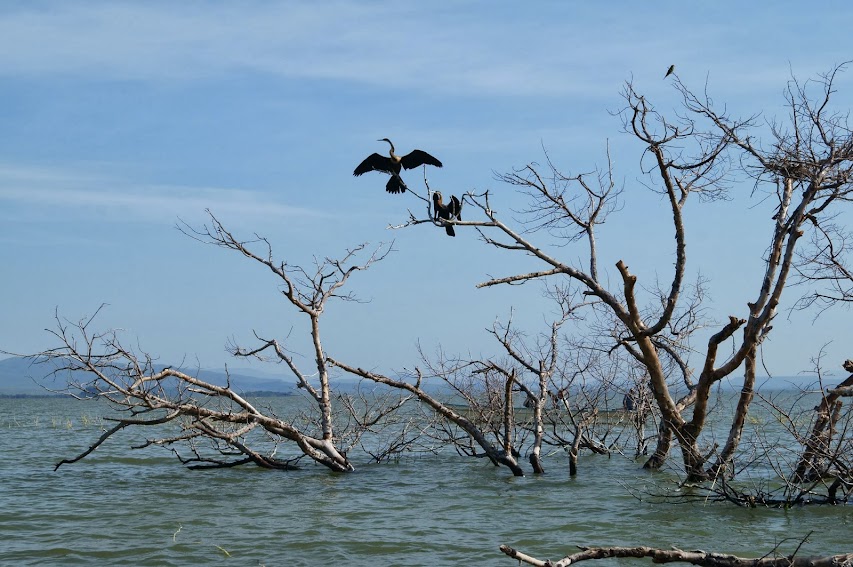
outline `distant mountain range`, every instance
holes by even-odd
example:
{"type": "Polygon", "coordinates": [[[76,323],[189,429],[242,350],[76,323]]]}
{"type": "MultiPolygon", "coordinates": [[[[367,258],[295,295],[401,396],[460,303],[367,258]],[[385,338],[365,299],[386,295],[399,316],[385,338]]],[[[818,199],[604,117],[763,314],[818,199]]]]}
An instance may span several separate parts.
{"type": "MultiPolygon", "coordinates": [[[[21,396],[48,396],[64,389],[69,378],[68,373],[50,374],[55,367],[48,363],[34,364],[30,358],[15,357],[0,360],[0,397],[21,396]]],[[[238,393],[245,394],[289,395],[295,393],[295,379],[287,381],[272,373],[249,368],[229,368],[230,384],[238,393]]],[[[757,379],[757,389],[765,391],[794,389],[804,387],[814,388],[817,380],[815,376],[802,375],[798,376],[779,376],[769,379],[765,377],[757,379]]],[[[228,380],[224,369],[199,370],[185,367],[184,372],[216,385],[225,386],[228,380]]],[[[349,377],[339,377],[335,380],[334,389],[339,392],[353,392],[359,387],[359,381],[349,377]]],[[[721,384],[722,390],[739,390],[742,382],[736,377],[721,384]]],[[[443,392],[448,389],[444,383],[431,383],[426,389],[432,393],[443,392]]],[[[824,387],[830,387],[841,381],[845,377],[832,377],[825,380],[824,387]]],[[[82,373],[76,373],[72,378],[84,383],[89,377],[82,373]]],[[[385,387],[373,386],[381,390],[385,387]]]]}
{"type": "MultiPolygon", "coordinates": [[[[50,362],[35,364],[28,358],[15,357],[0,360],[0,396],[38,396],[53,395],[55,391],[63,390],[66,386],[69,378],[67,373],[51,374],[56,367],[50,362]]],[[[230,376],[231,386],[239,393],[265,393],[275,395],[288,395],[293,393],[295,389],[294,385],[283,380],[259,372],[255,373],[248,369],[241,369],[236,372],[230,371],[228,376],[224,370],[211,370],[181,369],[186,373],[216,385],[225,386],[230,376]]],[[[88,379],[85,373],[75,373],[70,378],[84,382],[88,379]]]]}

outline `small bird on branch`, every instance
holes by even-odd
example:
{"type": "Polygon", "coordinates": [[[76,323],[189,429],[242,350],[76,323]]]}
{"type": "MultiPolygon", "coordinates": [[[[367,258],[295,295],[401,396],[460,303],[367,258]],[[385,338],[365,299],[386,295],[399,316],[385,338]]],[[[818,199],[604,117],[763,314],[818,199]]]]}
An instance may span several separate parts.
{"type": "MultiPolygon", "coordinates": [[[[444,204],[442,195],[440,191],[433,192],[433,206],[434,208],[433,217],[435,221],[440,219],[445,221],[454,219],[461,220],[461,214],[462,202],[455,196],[451,195],[449,204],[444,204]]],[[[445,224],[446,235],[455,237],[455,231],[452,224],[445,224]]]]}

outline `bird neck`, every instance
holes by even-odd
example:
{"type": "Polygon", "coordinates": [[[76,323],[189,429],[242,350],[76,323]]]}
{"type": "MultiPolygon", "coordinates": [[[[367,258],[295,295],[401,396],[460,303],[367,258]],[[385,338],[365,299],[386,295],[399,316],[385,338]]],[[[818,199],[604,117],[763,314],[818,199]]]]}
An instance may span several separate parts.
{"type": "Polygon", "coordinates": [[[395,153],[395,148],[392,142],[391,141],[386,139],[385,141],[389,142],[390,148],[389,154],[392,158],[396,158],[397,157],[395,153]]]}

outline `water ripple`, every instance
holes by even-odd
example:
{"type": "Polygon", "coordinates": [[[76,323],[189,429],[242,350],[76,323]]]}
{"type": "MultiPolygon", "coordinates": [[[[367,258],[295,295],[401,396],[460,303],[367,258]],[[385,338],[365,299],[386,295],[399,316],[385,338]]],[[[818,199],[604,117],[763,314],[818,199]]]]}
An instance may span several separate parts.
{"type": "Polygon", "coordinates": [[[638,485],[647,481],[649,475],[629,461],[591,456],[582,459],[580,476],[570,479],[559,457],[548,460],[549,475],[514,478],[484,462],[447,455],[378,466],[367,464],[351,475],[332,474],[314,465],[292,473],[247,469],[189,472],[162,450],[131,451],[121,442],[109,444],[88,460],[53,471],[53,463],[88,446],[100,431],[96,416],[81,419],[80,405],[64,400],[15,401],[15,408],[0,399],[2,438],[0,445],[0,565],[74,565],[109,564],[187,566],[230,562],[237,565],[308,565],[340,562],[350,565],[511,565],[496,548],[503,542],[554,559],[574,550],[574,545],[615,544],[680,545],[746,554],[766,551],[786,537],[800,537],[815,529],[811,551],[825,553],[847,552],[853,506],[788,511],[742,510],[724,506],[676,506],[643,502],[631,497],[619,483],[638,485]]]}

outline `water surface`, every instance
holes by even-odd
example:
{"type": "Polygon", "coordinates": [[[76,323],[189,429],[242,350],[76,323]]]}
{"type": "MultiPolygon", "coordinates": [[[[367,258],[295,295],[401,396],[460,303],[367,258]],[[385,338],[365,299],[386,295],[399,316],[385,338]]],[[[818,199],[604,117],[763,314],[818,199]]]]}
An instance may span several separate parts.
{"type": "MultiPolygon", "coordinates": [[[[0,399],[0,564],[9,565],[300,565],[343,563],[350,565],[516,565],[497,550],[504,543],[541,558],[558,559],[581,545],[644,545],[712,550],[752,556],[762,555],[787,538],[799,539],[813,531],[805,554],[832,554],[853,550],[853,506],[802,508],[791,510],[745,510],[722,504],[675,504],[634,498],[625,487],[641,488],[666,479],[666,475],[644,472],[638,463],[620,457],[582,456],[577,478],[568,477],[566,459],[559,454],[546,458],[547,475],[516,478],[482,460],[464,459],[453,454],[404,459],[398,463],[375,465],[356,459],[357,473],[337,475],[315,465],[296,472],[268,471],[247,467],[210,471],[187,471],[165,448],[129,449],[134,434],[117,437],[84,460],[52,471],[58,460],[76,455],[100,436],[105,405],[64,399],[0,399]]],[[[652,565],[647,561],[597,561],[595,565],[652,565]]],[[[797,542],[787,541],[781,549],[791,552],[797,542]]]]}

